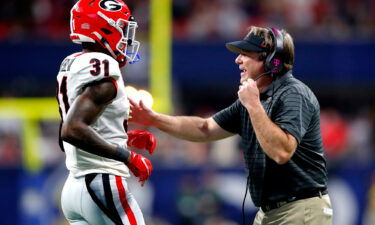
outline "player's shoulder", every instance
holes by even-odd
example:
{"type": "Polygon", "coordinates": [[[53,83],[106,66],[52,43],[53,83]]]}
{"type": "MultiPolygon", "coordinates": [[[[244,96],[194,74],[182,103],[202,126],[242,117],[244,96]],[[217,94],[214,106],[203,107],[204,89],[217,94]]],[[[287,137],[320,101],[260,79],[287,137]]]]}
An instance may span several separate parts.
{"type": "Polygon", "coordinates": [[[99,52],[84,52],[80,53],[72,54],[71,56],[80,60],[90,60],[94,58],[101,60],[107,60],[112,63],[117,63],[117,62],[114,58],[107,54],[99,52]]]}
{"type": "Polygon", "coordinates": [[[83,54],[81,53],[75,53],[71,54],[66,57],[65,57],[61,63],[59,71],[60,73],[64,73],[69,72],[71,68],[73,63],[78,55],[83,54]]]}
{"type": "Polygon", "coordinates": [[[87,52],[85,53],[72,54],[69,58],[73,58],[75,62],[75,66],[82,66],[84,67],[88,65],[99,64],[106,63],[104,64],[110,65],[115,67],[119,67],[119,65],[117,61],[112,57],[106,54],[99,52],[87,52]]]}
{"type": "Polygon", "coordinates": [[[114,58],[106,54],[98,52],[88,52],[84,53],[79,53],[73,54],[67,57],[70,65],[69,68],[69,73],[73,76],[79,76],[79,75],[83,76],[87,75],[101,77],[112,76],[117,77],[121,75],[119,64],[114,58]]]}
{"type": "Polygon", "coordinates": [[[319,103],[315,95],[311,89],[304,83],[298,79],[294,77],[292,77],[292,78],[288,80],[280,92],[280,99],[284,99],[284,101],[288,101],[297,97],[295,96],[299,96],[306,102],[308,102],[315,107],[319,106],[319,103]]]}

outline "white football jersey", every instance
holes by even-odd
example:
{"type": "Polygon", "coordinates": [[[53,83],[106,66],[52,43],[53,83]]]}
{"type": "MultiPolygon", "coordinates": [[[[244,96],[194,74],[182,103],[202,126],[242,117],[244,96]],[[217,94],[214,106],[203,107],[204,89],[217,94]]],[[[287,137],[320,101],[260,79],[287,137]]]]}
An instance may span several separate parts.
{"type": "MultiPolygon", "coordinates": [[[[76,99],[83,91],[86,86],[95,82],[105,79],[111,80],[117,86],[117,95],[105,108],[94,122],[90,126],[102,137],[110,143],[122,145],[126,147],[127,135],[124,126],[127,126],[130,105],[126,95],[124,82],[122,78],[118,62],[110,56],[103,53],[95,52],[87,53],[76,53],[65,58],[61,65],[57,78],[58,84],[58,89],[57,96],[63,121],[66,119],[69,112],[69,108],[74,104],[76,99]]],[[[69,171],[76,177],[80,177],[92,173],[106,173],[126,177],[130,176],[128,167],[122,162],[92,154],[66,142],[63,142],[64,149],[66,154],[66,165],[69,171]]]]}

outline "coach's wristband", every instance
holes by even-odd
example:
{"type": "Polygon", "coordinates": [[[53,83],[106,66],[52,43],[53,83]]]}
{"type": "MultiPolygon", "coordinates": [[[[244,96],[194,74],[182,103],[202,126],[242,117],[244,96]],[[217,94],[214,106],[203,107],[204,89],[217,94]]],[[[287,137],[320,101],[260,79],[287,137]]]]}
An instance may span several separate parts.
{"type": "Polygon", "coordinates": [[[118,145],[117,146],[115,154],[116,160],[118,160],[124,162],[125,164],[129,162],[128,161],[130,156],[130,151],[128,151],[125,147],[118,145]]]}

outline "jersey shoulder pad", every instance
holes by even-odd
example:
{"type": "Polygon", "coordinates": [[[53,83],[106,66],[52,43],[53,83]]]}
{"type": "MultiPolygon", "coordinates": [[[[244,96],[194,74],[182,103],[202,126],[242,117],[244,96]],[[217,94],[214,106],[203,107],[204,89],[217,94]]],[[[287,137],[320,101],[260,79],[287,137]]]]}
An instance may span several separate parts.
{"type": "Polygon", "coordinates": [[[81,54],[83,53],[74,53],[70,55],[65,58],[64,59],[61,63],[60,66],[59,72],[62,73],[68,73],[70,70],[72,65],[76,58],[76,56],[81,54]]]}
{"type": "Polygon", "coordinates": [[[68,82],[71,86],[72,91],[79,94],[83,88],[91,83],[103,80],[104,79],[111,79],[117,81],[121,80],[121,73],[118,62],[110,56],[103,53],[93,52],[88,53],[84,53],[77,56],[72,55],[73,62],[70,67],[68,78],[68,82]]]}
{"type": "Polygon", "coordinates": [[[110,77],[117,80],[121,77],[121,73],[118,62],[110,56],[103,53],[93,52],[85,53],[75,57],[70,69],[69,78],[77,82],[88,83],[101,80],[105,78],[109,78],[110,77]]]}
{"type": "Polygon", "coordinates": [[[93,52],[85,53],[78,56],[74,57],[74,61],[71,67],[71,71],[72,75],[81,76],[88,76],[94,78],[112,77],[117,79],[121,74],[118,62],[110,56],[103,53],[93,52]]]}

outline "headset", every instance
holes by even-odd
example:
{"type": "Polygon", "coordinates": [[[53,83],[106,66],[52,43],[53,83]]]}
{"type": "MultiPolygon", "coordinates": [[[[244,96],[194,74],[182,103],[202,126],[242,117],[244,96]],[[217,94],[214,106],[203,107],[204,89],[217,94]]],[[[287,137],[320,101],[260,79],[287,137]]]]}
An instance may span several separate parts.
{"type": "Polygon", "coordinates": [[[280,57],[282,52],[284,48],[284,39],[282,34],[278,29],[274,28],[267,28],[271,36],[273,42],[273,46],[274,46],[272,50],[267,56],[265,60],[265,71],[268,72],[270,71],[273,74],[277,73],[276,74],[281,72],[283,68],[283,63],[280,57]]]}
{"type": "Polygon", "coordinates": [[[255,81],[259,79],[264,76],[269,75],[272,79],[276,79],[275,74],[276,74],[280,73],[283,69],[283,63],[280,56],[284,48],[284,39],[282,34],[278,29],[274,28],[267,28],[271,36],[272,41],[273,43],[273,47],[271,51],[269,52],[263,52],[260,59],[265,61],[264,62],[264,70],[265,72],[257,76],[254,80],[255,81]]]}
{"type": "MultiPolygon", "coordinates": [[[[254,80],[255,81],[262,77],[269,74],[273,81],[277,77],[274,75],[280,73],[283,69],[283,63],[280,56],[284,48],[284,38],[282,34],[278,29],[274,28],[267,28],[271,36],[273,44],[273,48],[272,49],[265,57],[264,65],[265,71],[265,72],[257,76],[254,80]]],[[[247,224],[246,223],[245,210],[245,204],[247,193],[248,192],[250,175],[248,175],[247,178],[245,194],[242,205],[242,209],[243,225],[247,224]]],[[[268,106],[266,111],[268,115],[273,103],[271,102],[268,106]]],[[[273,96],[275,91],[273,86],[272,92],[271,101],[273,101],[273,96]]],[[[259,142],[258,145],[256,148],[260,147],[259,146],[259,142]]],[[[253,161],[251,164],[254,164],[254,159],[253,161]]]]}

